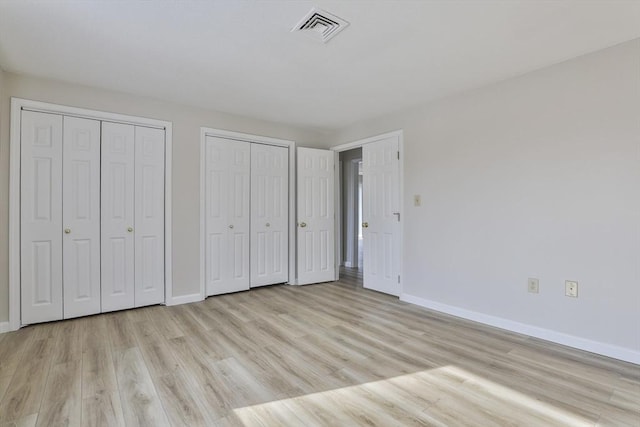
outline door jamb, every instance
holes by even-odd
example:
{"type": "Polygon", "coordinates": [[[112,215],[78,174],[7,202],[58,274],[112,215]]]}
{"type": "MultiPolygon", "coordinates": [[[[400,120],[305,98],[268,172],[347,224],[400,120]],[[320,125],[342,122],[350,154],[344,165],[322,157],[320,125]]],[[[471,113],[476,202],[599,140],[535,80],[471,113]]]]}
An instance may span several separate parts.
{"type": "MultiPolygon", "coordinates": [[[[369,143],[375,142],[383,139],[396,138],[398,142],[399,152],[399,207],[400,217],[404,219],[404,141],[403,128],[395,131],[373,136],[347,143],[331,147],[330,149],[335,152],[336,163],[339,161],[339,153],[345,151],[361,147],[369,143]]],[[[335,189],[336,205],[338,208],[335,233],[336,254],[338,254],[338,249],[341,244],[342,234],[342,208],[339,195],[341,186],[341,176],[335,182],[335,189]]],[[[399,259],[398,274],[400,275],[399,292],[400,296],[402,293],[404,272],[403,251],[404,220],[400,220],[399,252],[400,250],[399,259]]],[[[336,280],[339,280],[339,275],[340,261],[336,256],[336,280]]]]}
{"type": "Polygon", "coordinates": [[[101,111],[11,97],[10,133],[9,218],[9,323],[8,330],[17,330],[21,327],[20,314],[20,192],[21,114],[22,110],[56,114],[105,121],[156,128],[165,130],[165,213],[165,240],[164,244],[165,262],[165,304],[170,305],[174,301],[172,283],[172,203],[171,199],[172,181],[172,122],[129,115],[111,113],[101,111]]]}
{"type": "Polygon", "coordinates": [[[200,138],[200,300],[206,299],[206,276],[205,253],[205,237],[204,233],[205,225],[205,160],[206,137],[209,136],[253,143],[257,143],[284,147],[288,149],[289,171],[289,187],[288,191],[289,203],[288,219],[289,225],[289,279],[288,284],[295,285],[297,281],[295,266],[296,256],[295,245],[295,166],[295,141],[237,132],[206,127],[201,127],[200,138]]]}

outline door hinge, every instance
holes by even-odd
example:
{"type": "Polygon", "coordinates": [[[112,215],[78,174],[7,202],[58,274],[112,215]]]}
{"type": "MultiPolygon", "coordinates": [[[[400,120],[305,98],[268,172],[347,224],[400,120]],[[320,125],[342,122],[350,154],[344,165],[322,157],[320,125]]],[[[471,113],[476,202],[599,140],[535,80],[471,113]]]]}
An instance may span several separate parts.
{"type": "Polygon", "coordinates": [[[400,160],[400,153],[401,152],[397,151],[397,159],[400,160]]]}
{"type": "Polygon", "coordinates": [[[398,279],[398,284],[400,284],[400,275],[398,275],[397,281],[398,279]]]}

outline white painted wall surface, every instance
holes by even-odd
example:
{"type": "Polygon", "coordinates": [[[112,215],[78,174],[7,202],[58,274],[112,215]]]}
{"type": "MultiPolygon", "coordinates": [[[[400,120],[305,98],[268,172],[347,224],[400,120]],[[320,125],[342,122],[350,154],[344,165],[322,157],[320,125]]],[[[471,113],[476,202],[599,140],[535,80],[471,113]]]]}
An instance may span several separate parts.
{"type": "Polygon", "coordinates": [[[499,325],[640,362],[640,39],[635,40],[423,107],[356,124],[335,135],[334,142],[344,143],[397,129],[405,129],[405,217],[403,290],[405,299],[499,325]],[[564,279],[579,281],[579,298],[564,297],[564,279]],[[527,293],[527,277],[540,278],[540,294],[527,293]],[[413,207],[413,194],[422,195],[422,207],[413,207]]]}
{"type": "Polygon", "coordinates": [[[0,333],[7,331],[9,329],[8,316],[8,255],[9,238],[8,221],[9,207],[8,209],[9,188],[8,184],[9,178],[9,169],[8,165],[9,153],[9,143],[7,138],[6,142],[2,140],[2,135],[8,133],[9,125],[9,118],[3,114],[5,107],[4,103],[5,85],[5,72],[0,68],[0,333]]]}
{"type": "Polygon", "coordinates": [[[202,126],[293,140],[304,146],[318,146],[319,142],[326,139],[322,134],[280,124],[267,122],[126,94],[9,73],[3,74],[2,92],[0,98],[0,313],[0,326],[8,318],[8,172],[10,96],[71,106],[171,121],[173,125],[173,281],[174,297],[199,293],[199,238],[199,179],[200,127],[202,126]]]}

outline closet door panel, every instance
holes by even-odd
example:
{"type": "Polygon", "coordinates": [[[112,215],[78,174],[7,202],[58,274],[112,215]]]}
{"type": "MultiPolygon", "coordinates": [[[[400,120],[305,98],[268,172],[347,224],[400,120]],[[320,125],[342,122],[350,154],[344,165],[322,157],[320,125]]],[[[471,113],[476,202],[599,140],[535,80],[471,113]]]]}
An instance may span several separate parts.
{"type": "Polygon", "coordinates": [[[63,118],[59,115],[22,111],[21,116],[21,279],[21,324],[27,324],[62,319],[63,315],[62,270],[62,128],[63,118]]]}
{"type": "Polygon", "coordinates": [[[101,173],[102,177],[101,206],[102,221],[101,230],[101,288],[103,312],[125,309],[134,307],[134,155],[135,149],[134,138],[135,130],[133,125],[102,122],[102,160],[101,173]]]}
{"type": "Polygon", "coordinates": [[[250,148],[249,143],[207,136],[205,150],[205,278],[207,296],[249,289],[249,227],[250,148]]]}
{"type": "Polygon", "coordinates": [[[100,121],[73,117],[63,117],[63,224],[64,228],[63,243],[63,276],[64,318],[69,318],[99,313],[101,308],[100,299],[100,121]]]}
{"type": "Polygon", "coordinates": [[[289,169],[287,148],[254,143],[251,147],[251,287],[288,282],[288,179],[289,169]]]}
{"type": "Polygon", "coordinates": [[[165,134],[164,130],[135,126],[135,176],[134,181],[135,195],[134,210],[135,222],[134,229],[135,241],[134,245],[135,257],[135,307],[161,303],[165,301],[164,254],[164,173],[165,134]]]}

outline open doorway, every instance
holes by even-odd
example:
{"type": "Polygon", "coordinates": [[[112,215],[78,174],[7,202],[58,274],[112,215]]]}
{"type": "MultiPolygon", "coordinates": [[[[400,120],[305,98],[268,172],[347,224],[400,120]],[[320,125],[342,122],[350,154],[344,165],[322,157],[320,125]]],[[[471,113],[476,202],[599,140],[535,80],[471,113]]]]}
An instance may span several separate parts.
{"type": "Polygon", "coordinates": [[[363,256],[362,223],[362,186],[363,182],[362,169],[362,148],[358,147],[353,149],[340,152],[339,157],[342,172],[340,181],[341,213],[341,239],[340,279],[355,285],[362,286],[363,256]]]}

